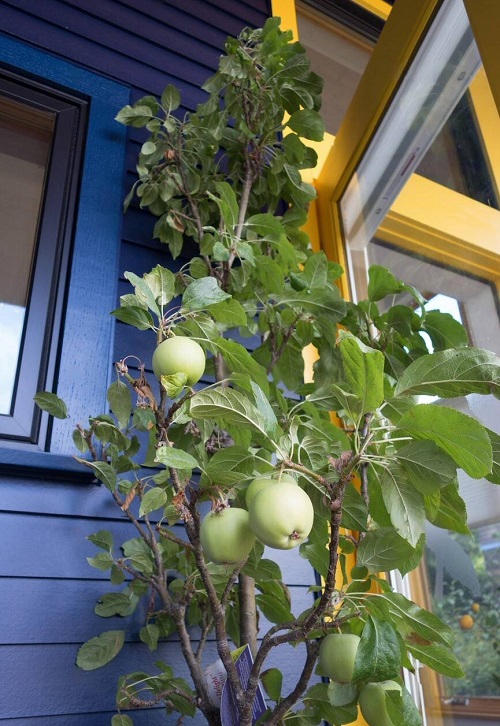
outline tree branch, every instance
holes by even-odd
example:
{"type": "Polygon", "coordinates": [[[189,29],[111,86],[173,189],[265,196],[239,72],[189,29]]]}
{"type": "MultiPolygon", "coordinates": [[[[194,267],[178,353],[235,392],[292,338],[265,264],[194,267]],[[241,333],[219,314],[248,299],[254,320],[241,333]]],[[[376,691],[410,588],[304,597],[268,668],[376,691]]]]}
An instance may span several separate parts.
{"type": "Polygon", "coordinates": [[[320,643],[316,641],[306,641],[307,655],[302,672],[294,689],[276,706],[269,719],[264,722],[265,726],[273,726],[281,720],[302,695],[306,689],[314,668],[319,651],[320,643]]]}

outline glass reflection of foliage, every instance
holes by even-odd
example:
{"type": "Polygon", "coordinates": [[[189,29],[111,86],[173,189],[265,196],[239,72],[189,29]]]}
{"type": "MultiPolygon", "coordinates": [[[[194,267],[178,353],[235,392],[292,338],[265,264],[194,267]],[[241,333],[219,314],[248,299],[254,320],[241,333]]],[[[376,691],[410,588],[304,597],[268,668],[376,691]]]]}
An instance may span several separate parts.
{"type": "Polygon", "coordinates": [[[445,571],[443,597],[436,599],[433,586],[436,579],[436,564],[435,555],[429,550],[426,555],[426,561],[430,584],[433,591],[432,602],[432,609],[440,617],[455,631],[455,643],[454,650],[465,672],[465,678],[458,680],[443,677],[444,696],[500,697],[500,526],[500,522],[474,529],[472,537],[449,532],[450,536],[460,544],[470,558],[478,577],[481,595],[475,596],[459,581],[450,577],[445,571]],[[468,617],[463,624],[471,626],[467,629],[460,626],[460,620],[465,615],[471,617],[472,624],[468,617]]]}

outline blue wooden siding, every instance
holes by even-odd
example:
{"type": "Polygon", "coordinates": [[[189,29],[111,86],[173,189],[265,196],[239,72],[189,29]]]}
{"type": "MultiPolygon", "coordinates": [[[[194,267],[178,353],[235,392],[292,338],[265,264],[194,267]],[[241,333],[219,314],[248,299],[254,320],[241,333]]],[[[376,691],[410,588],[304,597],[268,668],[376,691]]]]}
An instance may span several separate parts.
{"type": "MultiPolygon", "coordinates": [[[[117,675],[140,669],[150,670],[157,656],[170,663],[179,675],[187,675],[174,636],[162,644],[159,653],[151,655],[138,640],[141,612],[128,619],[102,619],[92,614],[96,598],[112,589],[103,574],[87,566],[85,558],[96,550],[84,537],[104,527],[112,531],[118,543],[134,534],[102,487],[51,480],[47,477],[5,476],[0,478],[0,671],[1,675],[0,723],[20,726],[102,726],[109,724],[113,711],[117,675]],[[126,643],[118,658],[102,670],[84,674],[73,664],[78,646],[88,638],[111,628],[126,628],[126,643]]],[[[181,89],[184,110],[192,110],[202,99],[201,82],[214,71],[227,34],[237,34],[244,25],[261,25],[269,14],[268,0],[59,0],[0,0],[0,32],[74,64],[76,74],[81,67],[129,87],[131,101],[147,93],[159,94],[168,81],[181,89]]],[[[120,257],[114,278],[102,282],[123,293],[126,283],[122,275],[125,269],[141,274],[159,262],[174,269],[184,261],[173,263],[166,250],[152,240],[153,218],[133,207],[124,218],[120,257]]],[[[314,579],[307,562],[294,553],[278,553],[284,577],[291,590],[296,614],[311,603],[307,589],[314,579]]],[[[132,352],[148,360],[154,342],[119,323],[115,327],[115,359],[132,352]]],[[[282,667],[290,684],[304,653],[287,647],[275,655],[274,664],[282,667]]],[[[124,190],[130,184],[141,139],[140,131],[132,130],[127,140],[124,190]]],[[[167,723],[161,709],[133,713],[134,724],[152,726],[167,723]]],[[[215,644],[209,641],[205,662],[216,659],[215,644]]],[[[60,436],[56,450],[68,453],[68,443],[60,436]]],[[[74,367],[78,374],[78,341],[75,335],[74,367]]],[[[68,363],[61,373],[61,380],[72,378],[68,363]]],[[[106,199],[96,200],[96,209],[105,209],[106,199]]],[[[100,311],[107,325],[109,306],[100,311]]],[[[69,314],[78,313],[76,300],[69,314]]],[[[71,85],[71,77],[62,82],[71,85]]]]}

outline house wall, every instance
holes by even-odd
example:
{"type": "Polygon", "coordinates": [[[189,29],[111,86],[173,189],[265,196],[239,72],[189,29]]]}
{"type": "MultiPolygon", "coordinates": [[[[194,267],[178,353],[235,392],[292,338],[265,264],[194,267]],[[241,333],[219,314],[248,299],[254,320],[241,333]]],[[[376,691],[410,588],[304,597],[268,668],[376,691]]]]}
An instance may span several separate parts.
{"type": "MultiPolygon", "coordinates": [[[[101,726],[109,723],[114,710],[116,677],[129,671],[154,669],[153,662],[160,658],[173,666],[177,675],[187,675],[174,636],[151,655],[137,637],[143,622],[144,606],[129,619],[102,619],[92,614],[96,598],[112,589],[104,574],[88,566],[85,559],[96,551],[84,537],[104,527],[112,531],[117,544],[134,535],[101,486],[51,479],[42,471],[36,476],[5,476],[0,474],[0,723],[21,726],[101,726]],[[125,628],[127,633],[125,646],[117,658],[104,668],[86,674],[74,665],[78,646],[101,631],[125,628]]],[[[199,86],[215,70],[226,36],[237,34],[244,25],[261,25],[270,12],[265,0],[41,0],[0,0],[0,33],[128,86],[131,102],[146,94],[159,94],[168,82],[181,90],[184,111],[193,109],[204,95],[199,86]]],[[[159,262],[174,269],[184,260],[172,261],[168,253],[152,240],[153,219],[133,206],[124,218],[118,275],[118,295],[128,288],[122,272],[128,270],[141,274],[159,262]]],[[[312,597],[306,591],[314,576],[307,562],[294,553],[282,553],[280,557],[284,579],[289,585],[297,614],[310,605],[312,597]]],[[[153,343],[146,335],[116,323],[114,360],[133,353],[149,361],[153,343]]],[[[127,139],[124,190],[128,190],[134,178],[135,161],[140,145],[141,132],[132,128],[127,139]]],[[[290,683],[302,651],[286,647],[273,663],[285,671],[285,683],[290,683]]],[[[136,725],[174,722],[175,716],[166,719],[161,708],[132,714],[136,725]]],[[[217,658],[213,641],[207,645],[206,664],[217,658]]]]}

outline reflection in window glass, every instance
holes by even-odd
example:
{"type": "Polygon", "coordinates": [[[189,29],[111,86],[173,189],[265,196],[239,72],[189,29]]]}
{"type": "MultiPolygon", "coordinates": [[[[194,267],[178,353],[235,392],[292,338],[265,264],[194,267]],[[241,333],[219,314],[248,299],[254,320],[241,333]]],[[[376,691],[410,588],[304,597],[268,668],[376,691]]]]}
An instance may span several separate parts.
{"type": "Polygon", "coordinates": [[[426,563],[433,610],[451,627],[455,634],[455,651],[466,676],[462,679],[443,678],[443,696],[446,700],[457,696],[474,697],[500,697],[500,601],[499,594],[500,572],[500,522],[477,527],[472,529],[472,536],[446,532],[441,534],[441,540],[446,536],[445,551],[452,555],[452,559],[441,557],[431,550],[427,550],[426,563]]]}
{"type": "Polygon", "coordinates": [[[43,197],[44,182],[48,163],[53,127],[53,114],[39,111],[25,104],[0,96],[0,226],[3,232],[0,241],[0,339],[2,343],[2,355],[0,359],[0,414],[9,414],[12,406],[16,376],[22,341],[23,326],[28,302],[31,270],[36,244],[38,220],[43,197]]]}

